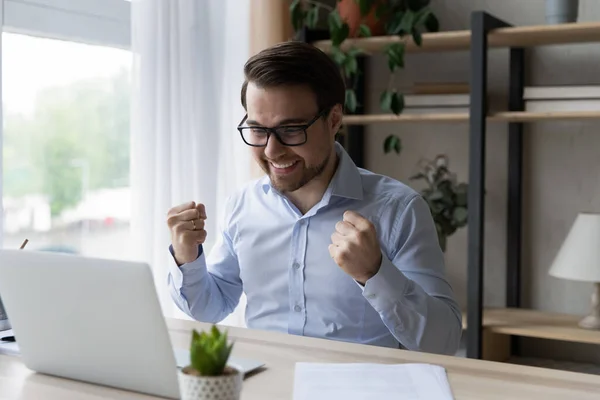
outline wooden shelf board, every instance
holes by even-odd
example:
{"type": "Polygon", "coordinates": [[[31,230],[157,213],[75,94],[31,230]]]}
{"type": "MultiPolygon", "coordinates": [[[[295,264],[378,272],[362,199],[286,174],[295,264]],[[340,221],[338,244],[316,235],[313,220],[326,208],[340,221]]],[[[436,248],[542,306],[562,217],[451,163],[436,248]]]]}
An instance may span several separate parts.
{"type": "MultiPolygon", "coordinates": [[[[600,22],[578,22],[553,25],[539,25],[499,28],[490,32],[488,36],[488,46],[493,48],[510,47],[528,47],[577,43],[600,42],[600,22]]],[[[340,48],[347,50],[352,47],[360,48],[368,54],[381,52],[388,45],[401,42],[405,43],[407,52],[426,52],[466,50],[470,49],[471,34],[469,30],[458,30],[433,33],[423,33],[422,46],[417,46],[411,37],[386,36],[346,39],[340,48]]],[[[312,42],[315,46],[326,52],[331,51],[332,43],[328,40],[312,42]]]]}
{"type": "MultiPolygon", "coordinates": [[[[344,117],[344,124],[349,125],[364,125],[376,123],[429,122],[469,122],[469,113],[433,113],[431,114],[399,114],[401,115],[386,114],[348,115],[344,117]]],[[[498,112],[488,115],[487,120],[493,122],[528,122],[558,120],[573,120],[600,119],[600,110],[598,111],[575,111],[553,112],[498,112]]]]}
{"type": "Polygon", "coordinates": [[[392,114],[351,115],[344,116],[343,122],[348,125],[358,125],[376,123],[387,123],[410,122],[461,122],[468,121],[469,117],[468,113],[444,113],[436,114],[402,114],[398,115],[392,114]]]}
{"type": "Polygon", "coordinates": [[[522,111],[524,112],[499,112],[491,114],[487,119],[491,121],[508,122],[531,122],[549,120],[573,120],[596,119],[600,119],[600,110],[596,111],[562,111],[540,112],[522,111]]]}
{"type": "MultiPolygon", "coordinates": [[[[573,342],[593,344],[600,344],[600,331],[590,330],[579,328],[577,324],[582,317],[574,315],[547,312],[535,310],[515,308],[490,308],[483,311],[483,327],[491,332],[498,334],[540,338],[573,342]]],[[[463,329],[467,329],[467,323],[466,312],[463,315],[463,329]]]]}

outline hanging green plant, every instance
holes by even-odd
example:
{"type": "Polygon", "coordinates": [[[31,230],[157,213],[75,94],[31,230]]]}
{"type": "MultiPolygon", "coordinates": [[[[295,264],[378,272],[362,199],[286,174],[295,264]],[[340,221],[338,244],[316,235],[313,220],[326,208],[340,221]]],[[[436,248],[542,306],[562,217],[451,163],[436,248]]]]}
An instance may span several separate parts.
{"type": "MultiPolygon", "coordinates": [[[[422,46],[422,32],[437,32],[439,28],[439,21],[429,7],[430,0],[336,0],[335,7],[321,1],[307,0],[292,0],[290,6],[290,17],[294,29],[298,31],[305,26],[310,29],[315,29],[319,23],[321,12],[327,12],[327,24],[332,45],[331,56],[339,67],[345,80],[347,89],[345,101],[345,109],[353,114],[360,105],[355,95],[358,72],[359,74],[357,58],[364,52],[353,46],[343,49],[343,44],[346,39],[354,37],[370,37],[374,35],[398,35],[403,41],[391,44],[384,49],[384,53],[387,58],[390,77],[387,87],[380,95],[379,107],[382,111],[400,115],[404,108],[404,95],[395,88],[395,75],[404,68],[405,41],[409,35],[416,45],[422,46]]],[[[401,148],[400,138],[396,135],[389,135],[384,142],[384,153],[393,151],[400,154],[401,148]]]]}

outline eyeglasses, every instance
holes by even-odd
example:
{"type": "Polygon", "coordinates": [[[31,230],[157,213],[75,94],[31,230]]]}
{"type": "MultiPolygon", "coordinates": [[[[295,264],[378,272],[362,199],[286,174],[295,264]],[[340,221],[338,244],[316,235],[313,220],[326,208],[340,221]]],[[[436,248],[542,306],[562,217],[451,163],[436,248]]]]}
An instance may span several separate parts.
{"type": "Polygon", "coordinates": [[[243,140],[247,145],[255,147],[265,147],[272,133],[282,145],[289,146],[298,146],[307,142],[307,135],[306,130],[316,122],[320,118],[327,113],[327,110],[322,111],[306,124],[298,124],[288,125],[272,128],[256,126],[242,126],[249,116],[246,114],[240,123],[237,128],[240,133],[243,140]]]}

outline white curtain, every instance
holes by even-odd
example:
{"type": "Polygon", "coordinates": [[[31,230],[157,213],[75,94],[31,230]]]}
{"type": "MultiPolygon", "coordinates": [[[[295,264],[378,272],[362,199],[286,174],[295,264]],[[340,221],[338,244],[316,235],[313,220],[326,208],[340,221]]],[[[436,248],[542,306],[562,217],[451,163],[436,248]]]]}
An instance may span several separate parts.
{"type": "MultiPolygon", "coordinates": [[[[240,88],[243,81],[243,66],[249,55],[249,2],[236,0],[132,0],[132,51],[134,55],[133,84],[131,183],[132,191],[132,230],[135,258],[149,263],[153,269],[158,294],[165,315],[182,317],[170,298],[166,285],[168,252],[170,237],[166,223],[166,214],[170,207],[192,200],[205,204],[208,216],[206,227],[209,237],[206,244],[210,247],[223,199],[251,177],[249,152],[235,128],[245,113],[240,103],[240,88]]],[[[243,302],[234,315],[225,322],[236,325],[243,324],[243,302]]]]}

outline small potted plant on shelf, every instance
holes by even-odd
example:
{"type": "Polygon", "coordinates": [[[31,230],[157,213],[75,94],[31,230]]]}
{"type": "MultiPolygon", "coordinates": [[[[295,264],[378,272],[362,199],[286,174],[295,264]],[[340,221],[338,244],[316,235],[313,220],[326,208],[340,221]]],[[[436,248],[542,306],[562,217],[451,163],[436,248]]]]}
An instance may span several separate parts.
{"type": "Polygon", "coordinates": [[[457,183],[455,174],[450,172],[449,167],[449,161],[447,155],[438,155],[433,161],[423,160],[419,163],[419,169],[418,173],[410,178],[412,180],[421,180],[425,181],[427,186],[420,192],[428,204],[431,211],[436,228],[439,242],[442,251],[446,252],[447,238],[456,232],[456,230],[466,225],[468,213],[467,207],[468,191],[468,184],[464,183],[457,183]]]}
{"type": "Polygon", "coordinates": [[[241,372],[227,365],[228,360],[234,345],[228,341],[227,332],[221,332],[214,324],[209,332],[199,333],[193,329],[190,350],[190,364],[179,371],[179,383],[182,400],[238,400],[241,392],[243,377],[241,372]]]}

